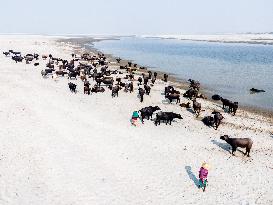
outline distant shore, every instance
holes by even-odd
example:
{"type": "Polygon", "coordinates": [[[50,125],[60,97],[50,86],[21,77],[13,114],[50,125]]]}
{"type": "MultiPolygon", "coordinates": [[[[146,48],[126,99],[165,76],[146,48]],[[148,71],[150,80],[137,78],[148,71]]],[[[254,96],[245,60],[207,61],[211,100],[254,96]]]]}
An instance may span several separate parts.
{"type": "Polygon", "coordinates": [[[269,33],[267,34],[226,34],[198,35],[144,35],[141,37],[150,38],[173,39],[183,40],[198,41],[210,42],[229,43],[237,43],[254,44],[273,45],[273,34],[269,33]]]}

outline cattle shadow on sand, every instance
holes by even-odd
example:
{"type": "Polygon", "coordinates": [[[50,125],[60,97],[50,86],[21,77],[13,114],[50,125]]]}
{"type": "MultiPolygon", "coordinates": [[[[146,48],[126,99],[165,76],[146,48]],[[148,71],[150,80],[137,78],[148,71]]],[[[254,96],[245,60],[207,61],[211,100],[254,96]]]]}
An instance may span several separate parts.
{"type": "Polygon", "coordinates": [[[215,140],[211,140],[211,142],[224,150],[229,152],[231,154],[230,148],[231,149],[229,144],[225,143],[222,143],[215,140]]]}
{"type": "Polygon", "coordinates": [[[186,110],[191,113],[194,114],[195,114],[194,110],[191,108],[187,108],[186,110]]]}
{"type": "Polygon", "coordinates": [[[193,174],[191,166],[185,166],[185,169],[189,177],[194,183],[196,186],[197,188],[199,184],[199,181],[197,177],[193,174]]]}
{"type": "Polygon", "coordinates": [[[171,104],[169,100],[168,99],[164,99],[161,101],[163,102],[161,103],[166,105],[167,104],[171,104]]]}

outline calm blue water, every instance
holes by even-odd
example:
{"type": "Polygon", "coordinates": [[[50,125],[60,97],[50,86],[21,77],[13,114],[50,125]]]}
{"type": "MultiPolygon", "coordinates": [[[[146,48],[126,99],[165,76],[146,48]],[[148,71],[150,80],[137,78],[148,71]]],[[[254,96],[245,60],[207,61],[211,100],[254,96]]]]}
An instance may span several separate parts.
{"type": "Polygon", "coordinates": [[[129,59],[141,65],[146,66],[152,70],[157,70],[172,73],[182,79],[187,79],[191,78],[200,81],[212,94],[216,93],[229,99],[239,101],[241,104],[273,110],[273,45],[263,45],[223,43],[202,42],[184,41],[172,39],[166,39],[126,37],[119,40],[107,40],[94,43],[94,47],[105,53],[120,57],[125,59],[129,59]],[[253,87],[266,90],[266,93],[250,94],[249,89],[253,87]]]}

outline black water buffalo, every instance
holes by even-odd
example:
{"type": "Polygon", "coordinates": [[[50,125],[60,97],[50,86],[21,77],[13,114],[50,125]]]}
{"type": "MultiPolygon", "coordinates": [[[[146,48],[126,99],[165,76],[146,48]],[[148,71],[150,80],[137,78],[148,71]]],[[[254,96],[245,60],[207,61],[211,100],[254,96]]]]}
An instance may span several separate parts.
{"type": "Polygon", "coordinates": [[[231,145],[232,149],[232,155],[236,155],[234,154],[237,148],[237,147],[246,148],[246,152],[244,154],[248,156],[249,158],[250,154],[250,151],[252,147],[253,141],[249,138],[229,138],[229,136],[228,135],[224,135],[219,138],[225,141],[229,144],[231,145]]]}
{"type": "Polygon", "coordinates": [[[13,60],[17,63],[18,62],[22,62],[24,58],[22,56],[18,56],[16,55],[17,56],[12,56],[12,60],[13,60]]]}
{"type": "Polygon", "coordinates": [[[106,90],[102,87],[100,87],[96,85],[91,89],[92,94],[93,92],[97,93],[99,92],[103,92],[106,90]]]}
{"type": "Polygon", "coordinates": [[[90,95],[91,87],[90,89],[90,84],[87,80],[84,84],[84,94],[86,94],[90,95]]]}
{"type": "Polygon", "coordinates": [[[140,110],[139,111],[141,115],[141,120],[143,124],[144,122],[144,120],[147,116],[148,120],[151,118],[152,118],[153,113],[158,110],[162,110],[157,106],[152,107],[154,106],[152,106],[147,107],[143,108],[140,110]]]}
{"type": "Polygon", "coordinates": [[[193,101],[193,111],[195,112],[196,116],[197,117],[198,117],[201,111],[201,103],[198,103],[196,100],[196,99],[191,100],[193,101]]]}
{"type": "Polygon", "coordinates": [[[222,108],[225,109],[228,107],[228,111],[229,113],[233,113],[233,115],[235,115],[238,108],[238,102],[233,102],[227,99],[221,98],[221,99],[223,106],[222,108]]]}
{"type": "Polygon", "coordinates": [[[221,99],[220,95],[215,94],[215,96],[214,94],[211,98],[216,101],[222,100],[221,99]]]}
{"type": "Polygon", "coordinates": [[[238,108],[238,102],[231,102],[229,105],[229,112],[232,113],[233,113],[234,117],[238,108]]]}
{"type": "Polygon", "coordinates": [[[112,89],[112,97],[113,97],[117,96],[118,98],[118,93],[120,89],[120,86],[116,85],[118,86],[114,86],[112,89]]]}
{"type": "Polygon", "coordinates": [[[143,98],[145,93],[145,90],[142,88],[137,89],[139,90],[140,102],[143,102],[143,98]]]}
{"type": "Polygon", "coordinates": [[[178,119],[183,119],[181,115],[176,113],[170,112],[160,112],[156,114],[155,124],[156,126],[161,124],[159,123],[162,121],[164,121],[166,124],[167,126],[168,122],[171,126],[171,121],[172,123],[173,119],[177,118],[178,119]]]}
{"type": "Polygon", "coordinates": [[[250,91],[252,93],[256,93],[265,92],[265,90],[258,89],[254,88],[251,88],[250,91]]]}
{"type": "Polygon", "coordinates": [[[214,119],[215,118],[211,116],[207,116],[203,118],[202,121],[205,125],[209,127],[213,127],[215,123],[214,119]]]}
{"type": "Polygon", "coordinates": [[[68,75],[68,79],[70,79],[75,78],[77,81],[77,77],[78,73],[76,72],[69,72],[68,75]]]}
{"type": "Polygon", "coordinates": [[[151,90],[151,87],[147,85],[144,85],[144,88],[147,95],[149,95],[151,90]]]}
{"type": "Polygon", "coordinates": [[[169,75],[165,74],[163,76],[163,81],[166,82],[168,81],[168,76],[169,75]]]}
{"type": "Polygon", "coordinates": [[[9,56],[10,54],[10,52],[4,52],[2,53],[6,56],[9,56]]]}
{"type": "Polygon", "coordinates": [[[219,112],[215,111],[211,113],[214,114],[214,124],[216,131],[224,118],[222,114],[219,112]]]}
{"type": "Polygon", "coordinates": [[[77,85],[71,82],[68,83],[69,88],[72,93],[76,93],[76,89],[77,85]]]}
{"type": "Polygon", "coordinates": [[[179,103],[180,103],[180,95],[176,93],[171,94],[173,93],[167,93],[165,97],[166,98],[169,100],[169,103],[172,103],[173,100],[176,100],[176,104],[179,103]]]}
{"type": "Polygon", "coordinates": [[[190,88],[190,89],[186,91],[183,95],[183,97],[190,98],[188,99],[197,98],[198,94],[198,91],[192,88],[190,88]]]}
{"type": "Polygon", "coordinates": [[[189,87],[199,91],[200,87],[200,82],[198,81],[194,81],[196,80],[189,79],[188,81],[190,82],[190,86],[189,87]]]}

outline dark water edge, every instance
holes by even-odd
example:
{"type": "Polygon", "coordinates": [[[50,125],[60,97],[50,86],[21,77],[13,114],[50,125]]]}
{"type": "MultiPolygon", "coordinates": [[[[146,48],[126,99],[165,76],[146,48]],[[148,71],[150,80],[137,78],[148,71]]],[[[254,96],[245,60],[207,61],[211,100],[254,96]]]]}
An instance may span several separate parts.
{"type": "MultiPolygon", "coordinates": [[[[84,37],[78,37],[66,39],[60,39],[56,42],[60,42],[69,43],[78,46],[82,48],[87,52],[92,52],[94,53],[103,52],[98,49],[94,47],[94,43],[97,42],[111,40],[119,40],[121,36],[116,36],[106,37],[102,39],[97,39],[93,37],[86,36],[84,37]]],[[[188,89],[189,84],[187,80],[187,79],[180,78],[178,77],[173,73],[159,71],[150,67],[146,70],[143,70],[143,72],[147,72],[150,70],[158,73],[160,78],[165,73],[169,75],[169,81],[173,83],[178,84],[177,88],[178,87],[185,90],[188,89]]],[[[239,101],[239,109],[242,110],[255,114],[261,115],[267,118],[270,118],[270,120],[273,120],[273,111],[266,108],[257,107],[255,106],[251,106],[242,104],[241,105],[239,101]]],[[[210,88],[203,85],[202,86],[201,92],[207,96],[209,101],[217,104],[221,104],[221,102],[219,101],[213,101],[211,98],[212,95],[215,94],[210,88]]],[[[139,66],[143,66],[142,65],[135,61],[130,59],[122,59],[122,61],[121,65],[125,65],[129,62],[137,63],[138,65],[139,66]]],[[[104,53],[108,59],[109,58],[112,61],[116,61],[115,59],[119,57],[109,53],[104,53]]],[[[82,53],[77,53],[80,54],[82,53]]]]}

